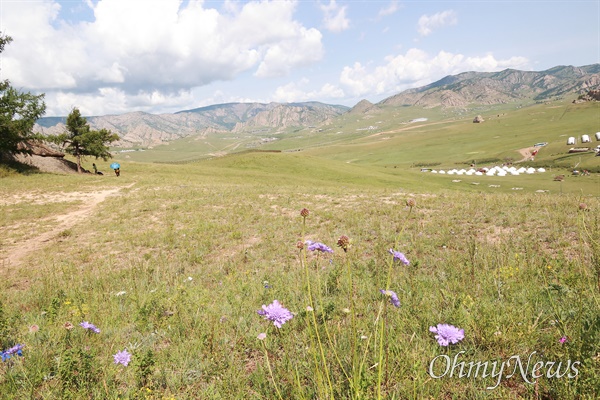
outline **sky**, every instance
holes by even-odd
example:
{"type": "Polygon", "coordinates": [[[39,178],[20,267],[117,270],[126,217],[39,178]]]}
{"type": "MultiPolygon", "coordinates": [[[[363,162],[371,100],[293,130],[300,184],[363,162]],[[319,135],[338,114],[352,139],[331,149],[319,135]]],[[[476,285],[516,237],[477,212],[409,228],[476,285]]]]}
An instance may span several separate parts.
{"type": "Polygon", "coordinates": [[[259,1],[173,0],[0,0],[0,32],[13,38],[0,56],[0,80],[8,79],[14,87],[22,91],[45,95],[46,116],[66,116],[75,106],[86,116],[119,114],[140,111],[156,114],[169,113],[222,103],[241,102],[279,103],[314,101],[351,107],[363,99],[375,103],[404,90],[429,84],[446,76],[468,71],[491,72],[509,68],[532,71],[541,71],[560,65],[584,66],[600,62],[600,0],[481,0],[477,1],[379,0],[263,0],[259,1]]]}

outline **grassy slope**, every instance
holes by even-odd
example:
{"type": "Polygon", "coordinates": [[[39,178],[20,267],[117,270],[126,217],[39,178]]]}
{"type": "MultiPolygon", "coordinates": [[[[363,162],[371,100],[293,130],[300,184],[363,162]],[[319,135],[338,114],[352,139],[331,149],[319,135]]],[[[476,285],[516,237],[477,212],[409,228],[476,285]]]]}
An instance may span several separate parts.
{"type": "MultiPolygon", "coordinates": [[[[333,127],[317,133],[289,132],[290,140],[273,143],[283,149],[305,149],[299,152],[238,154],[179,165],[140,163],[121,158],[122,177],[109,174],[108,163],[97,163],[106,176],[8,175],[0,181],[4,203],[0,202],[1,255],[16,241],[48,231],[53,218],[83,206],[82,201],[35,202],[53,195],[121,188],[121,195],[106,198],[82,222],[52,237],[46,246],[28,256],[19,268],[1,265],[6,290],[0,294],[0,348],[25,343],[25,358],[0,365],[0,398],[13,398],[224,398],[278,398],[257,333],[267,332],[266,346],[276,381],[285,398],[324,398],[328,390],[324,372],[330,370],[335,398],[375,397],[380,386],[385,398],[597,398],[600,375],[596,357],[600,318],[595,262],[600,256],[597,215],[600,190],[598,174],[552,182],[552,174],[498,178],[442,176],[420,173],[413,163],[439,162],[451,168],[476,158],[514,157],[514,150],[541,141],[550,142],[538,159],[564,153],[566,137],[579,130],[592,134],[597,126],[595,105],[572,106],[565,104],[509,111],[495,119],[482,111],[487,123],[471,124],[471,116],[434,125],[446,117],[437,110],[425,110],[430,121],[407,126],[394,123],[424,115],[396,115],[378,132],[355,130],[384,119],[377,117],[355,122],[344,135],[333,127]],[[517,377],[503,380],[498,389],[486,390],[492,379],[431,378],[426,372],[430,361],[440,353],[453,356],[464,349],[466,361],[504,360],[517,354],[526,359],[535,350],[546,360],[582,362],[579,379],[541,379],[536,387],[517,377]],[[332,247],[342,233],[352,237],[352,249],[346,256],[338,247],[332,257],[308,255],[304,269],[296,242],[302,238],[321,241],[332,247]],[[387,302],[378,292],[388,284],[400,297],[402,308],[386,307],[385,366],[379,386],[379,329],[375,317],[387,302]],[[258,316],[255,311],[277,298],[297,315],[279,331],[258,316]],[[427,328],[443,321],[465,328],[465,341],[448,349],[440,348],[427,328]],[[323,367],[309,317],[306,275],[310,278],[319,325],[328,363],[323,367]],[[391,247],[407,253],[412,265],[389,268],[391,247]],[[134,356],[128,368],[112,364],[112,355],[126,347],[134,356]],[[85,319],[101,327],[101,335],[86,334],[77,324],[85,319]],[[298,212],[304,206],[311,210],[305,230],[298,212]],[[410,214],[404,202],[411,196],[418,205],[410,214]],[[63,327],[67,320],[77,326],[70,332],[63,327]],[[561,336],[569,337],[567,346],[557,342],[561,336]],[[582,201],[592,212],[578,211],[582,201]],[[333,341],[326,340],[325,324],[333,341]],[[522,134],[506,134],[513,128],[522,134]],[[352,377],[350,384],[342,369],[352,377]]],[[[200,155],[188,144],[190,159],[200,155]]]]}
{"type": "MultiPolygon", "coordinates": [[[[39,194],[122,188],[122,195],[108,198],[83,222],[62,233],[7,275],[2,295],[2,348],[25,342],[25,357],[12,365],[0,363],[2,394],[8,398],[55,397],[138,398],[248,398],[278,398],[257,333],[267,332],[266,344],[277,384],[284,398],[321,398],[328,389],[322,374],[329,369],[336,398],[350,398],[356,390],[365,398],[377,398],[379,349],[376,316],[385,301],[378,289],[388,286],[399,294],[402,308],[387,307],[383,396],[391,398],[531,398],[536,391],[550,398],[594,398],[600,373],[591,356],[598,339],[595,329],[599,299],[590,257],[595,256],[584,227],[600,207],[597,197],[583,199],[578,195],[549,196],[532,193],[508,194],[445,190],[443,180],[422,181],[422,174],[395,174],[396,169],[346,164],[291,153],[265,154],[243,154],[184,165],[124,164],[122,176],[13,176],[3,179],[3,199],[32,192],[39,194]],[[517,376],[489,392],[493,379],[432,378],[426,373],[429,362],[440,353],[453,355],[466,350],[465,360],[494,360],[540,352],[545,360],[582,360],[580,380],[542,379],[536,388],[517,376]],[[329,366],[323,367],[309,317],[306,276],[295,242],[304,236],[299,209],[310,208],[304,238],[323,242],[332,247],[342,233],[352,237],[352,247],[347,256],[338,248],[332,257],[308,255],[306,263],[313,290],[316,313],[326,320],[332,343],[319,323],[329,366]],[[465,328],[466,340],[448,350],[440,348],[427,328],[443,321],[465,328]],[[258,316],[255,311],[277,298],[297,316],[278,330],[258,316]],[[389,268],[391,247],[406,252],[412,265],[389,268]],[[112,355],[126,347],[134,356],[128,368],[112,364],[112,355]],[[77,324],[86,319],[101,327],[101,335],[87,334],[77,324]],[[404,202],[411,196],[418,204],[411,214],[404,202]],[[577,211],[581,200],[587,201],[591,214],[577,211]],[[340,368],[353,376],[354,392],[340,368]],[[557,339],[567,335],[571,344],[562,347],[557,339]],[[67,321],[77,326],[70,332],[63,327],[67,321]],[[34,324],[40,329],[34,334],[28,330],[34,324]]],[[[2,207],[2,214],[15,216],[2,224],[3,245],[27,232],[27,223],[68,211],[76,202],[55,210],[27,201],[2,207]]]]}

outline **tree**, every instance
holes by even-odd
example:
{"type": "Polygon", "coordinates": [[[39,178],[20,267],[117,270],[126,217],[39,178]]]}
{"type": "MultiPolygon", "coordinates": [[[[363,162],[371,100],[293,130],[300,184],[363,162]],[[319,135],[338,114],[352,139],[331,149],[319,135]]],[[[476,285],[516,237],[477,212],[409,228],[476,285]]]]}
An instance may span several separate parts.
{"type": "MultiPolygon", "coordinates": [[[[42,135],[33,133],[33,127],[35,123],[45,112],[46,107],[43,101],[44,94],[38,95],[34,95],[30,93],[22,93],[10,86],[9,80],[0,81],[0,153],[5,152],[11,153],[28,152],[24,146],[19,146],[19,144],[33,139],[43,139],[42,135]]],[[[5,46],[13,40],[10,36],[3,36],[0,31],[0,55],[3,51],[5,46]]]]}
{"type": "Polygon", "coordinates": [[[81,160],[87,156],[93,156],[97,159],[102,158],[105,162],[108,158],[112,158],[108,145],[113,142],[118,140],[119,136],[106,129],[102,129],[98,131],[91,130],[86,118],[81,116],[80,110],[75,107],[67,117],[66,125],[67,131],[50,139],[54,142],[63,145],[65,152],[77,157],[77,162],[78,172],[81,173],[81,160]]]}

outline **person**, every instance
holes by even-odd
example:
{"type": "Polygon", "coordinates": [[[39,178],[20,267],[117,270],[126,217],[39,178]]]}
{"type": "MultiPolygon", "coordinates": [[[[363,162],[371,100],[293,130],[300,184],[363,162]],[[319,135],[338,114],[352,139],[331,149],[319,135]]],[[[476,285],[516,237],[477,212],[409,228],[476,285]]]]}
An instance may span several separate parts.
{"type": "Polygon", "coordinates": [[[95,163],[93,163],[93,168],[95,172],[95,174],[99,175],[103,175],[103,173],[97,170],[97,167],[95,163]]]}
{"type": "Polygon", "coordinates": [[[114,170],[117,177],[121,176],[120,175],[120,168],[117,168],[114,170]]]}

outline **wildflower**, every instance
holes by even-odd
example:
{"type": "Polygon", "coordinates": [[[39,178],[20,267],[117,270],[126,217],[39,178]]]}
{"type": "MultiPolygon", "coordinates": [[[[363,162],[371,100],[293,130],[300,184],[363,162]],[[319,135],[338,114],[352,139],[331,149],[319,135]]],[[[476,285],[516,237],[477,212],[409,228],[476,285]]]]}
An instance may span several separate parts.
{"type": "Polygon", "coordinates": [[[4,362],[11,358],[11,356],[15,355],[22,356],[22,350],[24,346],[25,345],[19,344],[16,345],[2,352],[0,352],[0,356],[3,362],[4,362]]]}
{"type": "Polygon", "coordinates": [[[411,208],[413,208],[416,204],[415,200],[412,198],[410,198],[406,200],[406,205],[411,208]]]}
{"type": "Polygon", "coordinates": [[[445,324],[438,324],[436,327],[432,326],[429,329],[430,332],[436,333],[435,337],[441,346],[447,346],[450,344],[455,344],[464,339],[464,329],[460,329],[451,325],[445,324]]]}
{"type": "Polygon", "coordinates": [[[343,312],[347,314],[351,313],[350,312],[350,309],[348,308],[343,308],[342,311],[343,312]]]}
{"type": "Polygon", "coordinates": [[[305,208],[303,208],[300,213],[300,215],[304,218],[308,217],[309,213],[309,210],[305,208]]]}
{"type": "Polygon", "coordinates": [[[385,295],[390,297],[390,302],[396,307],[400,307],[400,305],[401,305],[397,295],[394,291],[388,290],[380,289],[380,292],[385,295]]]}
{"type": "Polygon", "coordinates": [[[580,203],[579,205],[579,209],[583,211],[585,211],[589,208],[588,207],[586,203],[580,203]]]}
{"type": "Polygon", "coordinates": [[[393,255],[394,262],[395,261],[400,261],[404,264],[408,266],[410,262],[409,261],[404,254],[398,251],[392,250],[394,249],[389,249],[389,253],[393,255]]]}
{"type": "Polygon", "coordinates": [[[298,241],[296,245],[297,248],[301,250],[304,248],[304,243],[302,241],[298,241]]]}
{"type": "Polygon", "coordinates": [[[71,322],[67,322],[62,326],[66,329],[69,330],[73,329],[74,326],[73,325],[71,322]]]}
{"type": "Polygon", "coordinates": [[[559,341],[562,345],[563,344],[568,340],[566,336],[564,336],[560,338],[559,341]]]}
{"type": "Polygon", "coordinates": [[[125,350],[117,352],[114,356],[113,354],[115,364],[122,364],[123,366],[127,366],[131,359],[131,354],[126,350],[125,350]]]}
{"type": "Polygon", "coordinates": [[[311,312],[315,310],[310,306],[307,306],[306,309],[307,312],[311,312]]]}
{"type": "Polygon", "coordinates": [[[115,292],[115,296],[119,297],[122,296],[126,294],[126,291],[120,291],[116,293],[115,292]]]}
{"type": "Polygon", "coordinates": [[[263,316],[267,319],[273,322],[276,327],[279,328],[287,321],[293,318],[293,314],[289,310],[285,308],[280,304],[278,300],[274,300],[273,303],[267,306],[265,305],[262,306],[262,310],[258,310],[257,313],[263,316]]]}
{"type": "Polygon", "coordinates": [[[35,333],[39,331],[39,326],[35,324],[29,327],[29,332],[31,333],[35,333]]]}
{"type": "Polygon", "coordinates": [[[341,235],[337,242],[337,246],[343,249],[345,253],[350,247],[350,240],[348,236],[344,235],[341,235]]]}
{"type": "Polygon", "coordinates": [[[322,252],[333,253],[333,250],[329,247],[322,243],[318,242],[306,241],[306,244],[309,251],[317,251],[322,252]]]}
{"type": "Polygon", "coordinates": [[[267,333],[260,333],[257,337],[258,340],[262,340],[261,341],[265,339],[267,335],[265,334],[267,333]]]}
{"type": "Polygon", "coordinates": [[[95,333],[100,333],[100,329],[98,328],[93,324],[86,321],[81,322],[83,323],[78,324],[85,329],[87,329],[95,333]]]}

